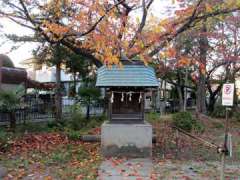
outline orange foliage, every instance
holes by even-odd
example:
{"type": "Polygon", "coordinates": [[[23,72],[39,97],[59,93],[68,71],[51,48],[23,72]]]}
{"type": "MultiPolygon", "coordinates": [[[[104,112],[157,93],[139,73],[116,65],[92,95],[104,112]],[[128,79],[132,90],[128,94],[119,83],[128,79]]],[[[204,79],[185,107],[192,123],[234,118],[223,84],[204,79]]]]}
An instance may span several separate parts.
{"type": "MultiPolygon", "coordinates": [[[[43,35],[46,39],[52,43],[62,43],[71,49],[79,49],[78,53],[89,54],[106,64],[119,64],[119,58],[122,52],[131,58],[140,55],[145,63],[149,62],[149,59],[159,52],[150,53],[160,47],[164,47],[170,41],[175,38],[184,24],[193,18],[200,20],[200,15],[207,13],[212,13],[215,9],[219,12],[223,9],[228,10],[232,8],[240,8],[239,1],[232,0],[220,2],[216,0],[206,3],[203,1],[197,6],[197,1],[194,3],[188,3],[182,0],[172,0],[173,5],[179,4],[181,8],[175,11],[174,15],[164,19],[160,19],[152,15],[149,8],[151,0],[145,1],[145,8],[142,0],[50,0],[46,1],[34,0],[22,0],[22,5],[14,9],[12,5],[8,8],[9,12],[5,12],[4,10],[0,10],[0,15],[15,19],[15,22],[20,22],[24,27],[25,19],[32,25],[34,30],[43,35]],[[22,19],[15,15],[24,13],[18,13],[19,9],[24,9],[24,5],[27,11],[22,19]],[[138,14],[139,10],[148,12],[151,16],[145,14],[145,18],[140,15],[136,18],[134,14],[138,14]],[[195,17],[192,17],[194,12],[195,17]],[[13,12],[10,11],[12,7],[13,12]]],[[[167,57],[174,57],[176,53],[175,50],[170,48],[166,54],[167,57]]],[[[190,25],[195,24],[191,22],[190,25]]],[[[190,27],[186,26],[186,29],[190,27]]]]}

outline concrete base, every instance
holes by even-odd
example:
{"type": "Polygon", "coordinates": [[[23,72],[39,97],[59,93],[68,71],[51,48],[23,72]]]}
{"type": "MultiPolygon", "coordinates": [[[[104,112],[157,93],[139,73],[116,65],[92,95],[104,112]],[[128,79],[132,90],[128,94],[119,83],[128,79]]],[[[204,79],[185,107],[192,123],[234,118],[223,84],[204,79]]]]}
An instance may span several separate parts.
{"type": "Polygon", "coordinates": [[[149,123],[137,124],[114,124],[106,123],[106,122],[102,125],[101,130],[101,147],[103,156],[108,157],[129,157],[138,158],[151,157],[152,155],[152,127],[149,123]]]}

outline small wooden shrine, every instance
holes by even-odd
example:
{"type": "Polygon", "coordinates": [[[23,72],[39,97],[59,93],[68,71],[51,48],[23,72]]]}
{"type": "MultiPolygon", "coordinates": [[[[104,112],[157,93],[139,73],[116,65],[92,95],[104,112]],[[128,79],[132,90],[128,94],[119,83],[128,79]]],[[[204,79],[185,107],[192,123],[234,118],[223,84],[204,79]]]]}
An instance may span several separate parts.
{"type": "Polygon", "coordinates": [[[102,66],[102,67],[98,69],[97,79],[96,86],[99,87],[106,88],[106,94],[108,98],[108,112],[110,123],[144,123],[144,108],[145,92],[149,91],[150,89],[158,87],[158,82],[153,68],[146,66],[140,61],[131,61],[123,60],[123,68],[120,68],[115,65],[111,67],[102,66]]]}

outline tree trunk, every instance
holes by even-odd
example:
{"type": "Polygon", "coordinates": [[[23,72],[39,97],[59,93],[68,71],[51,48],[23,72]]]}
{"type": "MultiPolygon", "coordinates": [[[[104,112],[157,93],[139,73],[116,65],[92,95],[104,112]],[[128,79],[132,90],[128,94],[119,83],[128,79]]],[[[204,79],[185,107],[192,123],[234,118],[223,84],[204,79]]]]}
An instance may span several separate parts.
{"type": "Polygon", "coordinates": [[[13,131],[14,133],[16,126],[16,116],[14,111],[13,111],[9,113],[10,119],[10,127],[11,131],[13,131]]]}
{"type": "Polygon", "coordinates": [[[163,115],[166,113],[166,106],[165,108],[166,104],[166,95],[165,97],[166,91],[166,80],[164,80],[164,83],[162,80],[160,90],[160,95],[159,99],[160,103],[159,101],[160,114],[163,115]]]}
{"type": "Polygon", "coordinates": [[[76,72],[74,72],[73,75],[73,95],[75,98],[76,94],[76,83],[77,85],[76,78],[76,72]]]}
{"type": "Polygon", "coordinates": [[[200,58],[199,76],[199,79],[197,85],[197,112],[201,113],[206,114],[206,91],[205,87],[206,77],[205,72],[206,74],[206,64],[207,56],[208,44],[208,40],[205,34],[207,31],[206,24],[204,23],[202,28],[201,31],[199,42],[200,58]]]}
{"type": "Polygon", "coordinates": [[[56,93],[55,98],[56,114],[56,120],[59,121],[62,119],[62,105],[61,90],[61,63],[57,63],[56,66],[56,93]]]}
{"type": "Polygon", "coordinates": [[[88,103],[87,105],[86,109],[87,107],[86,114],[86,119],[90,119],[90,105],[88,103]]]}
{"type": "Polygon", "coordinates": [[[188,82],[187,84],[188,78],[188,71],[186,68],[185,76],[184,85],[185,83],[184,92],[184,102],[183,111],[186,111],[187,107],[187,88],[188,82]]]}
{"type": "Polygon", "coordinates": [[[197,106],[197,112],[201,113],[206,114],[206,101],[205,97],[206,99],[205,83],[205,75],[203,74],[201,74],[199,80],[199,81],[197,85],[197,99],[196,97],[197,103],[196,102],[197,106]]]}
{"type": "Polygon", "coordinates": [[[184,111],[184,100],[182,92],[182,88],[179,86],[177,86],[177,90],[179,99],[179,109],[180,111],[184,111]]]}
{"type": "Polygon", "coordinates": [[[214,111],[214,107],[215,107],[216,100],[215,96],[211,95],[210,95],[209,99],[208,108],[208,112],[210,112],[210,113],[214,111]]]}
{"type": "Polygon", "coordinates": [[[177,86],[176,86],[178,94],[179,100],[179,111],[184,111],[184,83],[183,78],[181,72],[182,71],[177,71],[177,86]]]}

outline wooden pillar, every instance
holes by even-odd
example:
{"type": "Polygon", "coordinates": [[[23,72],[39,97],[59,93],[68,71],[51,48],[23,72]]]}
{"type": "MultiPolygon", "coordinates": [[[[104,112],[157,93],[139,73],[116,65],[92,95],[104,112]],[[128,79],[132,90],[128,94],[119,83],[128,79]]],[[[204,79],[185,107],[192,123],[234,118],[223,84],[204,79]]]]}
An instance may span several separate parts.
{"type": "Polygon", "coordinates": [[[112,108],[111,97],[113,92],[109,91],[108,96],[108,113],[109,121],[112,121],[112,108]]]}
{"type": "Polygon", "coordinates": [[[141,106],[142,116],[142,120],[144,121],[145,120],[144,116],[145,118],[145,94],[143,91],[142,98],[141,106]]]}

